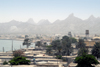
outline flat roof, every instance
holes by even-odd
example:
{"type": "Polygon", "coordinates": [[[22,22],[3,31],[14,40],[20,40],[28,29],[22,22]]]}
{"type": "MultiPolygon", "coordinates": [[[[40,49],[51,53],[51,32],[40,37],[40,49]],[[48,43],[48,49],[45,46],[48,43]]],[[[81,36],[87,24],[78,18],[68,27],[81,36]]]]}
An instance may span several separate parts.
{"type": "Polygon", "coordinates": [[[54,59],[42,58],[38,58],[34,60],[62,60],[60,59],[54,59]]]}
{"type": "Polygon", "coordinates": [[[13,56],[0,56],[0,58],[13,58],[13,56]]]}

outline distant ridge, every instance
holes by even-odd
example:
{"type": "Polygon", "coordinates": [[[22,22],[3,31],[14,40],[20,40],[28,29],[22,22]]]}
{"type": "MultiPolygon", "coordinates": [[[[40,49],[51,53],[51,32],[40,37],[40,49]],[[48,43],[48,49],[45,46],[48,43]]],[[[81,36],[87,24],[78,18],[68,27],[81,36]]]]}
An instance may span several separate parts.
{"type": "Polygon", "coordinates": [[[45,19],[47,20],[41,20],[37,23],[36,24],[32,18],[31,18],[27,21],[26,22],[22,22],[14,20],[13,20],[9,22],[4,23],[0,23],[0,33],[28,33],[43,34],[53,34],[62,33],[66,33],[70,31],[74,33],[84,33],[86,29],[90,30],[90,33],[93,34],[98,34],[100,33],[99,28],[100,30],[100,17],[97,17],[97,18],[92,15],[88,18],[85,20],[83,20],[77,17],[75,17],[73,13],[71,14],[70,14],[67,18],[63,20],[59,20],[59,19],[52,23],[48,21],[50,20],[45,19]]]}

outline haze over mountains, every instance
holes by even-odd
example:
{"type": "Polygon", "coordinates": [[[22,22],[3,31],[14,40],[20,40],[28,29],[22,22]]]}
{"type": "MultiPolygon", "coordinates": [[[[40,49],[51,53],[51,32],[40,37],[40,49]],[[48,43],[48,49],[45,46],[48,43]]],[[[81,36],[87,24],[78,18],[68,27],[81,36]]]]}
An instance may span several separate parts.
{"type": "Polygon", "coordinates": [[[51,23],[47,20],[41,20],[37,23],[36,24],[32,18],[31,18],[27,21],[26,22],[22,22],[14,20],[13,20],[9,22],[4,23],[0,23],[0,33],[27,33],[42,34],[55,34],[66,33],[70,31],[73,33],[77,34],[78,33],[82,33],[84,34],[86,29],[90,30],[90,33],[93,34],[98,34],[100,33],[99,28],[100,30],[100,17],[97,18],[92,15],[88,18],[85,20],[79,19],[81,18],[76,17],[72,14],[70,14],[66,19],[62,20],[56,20],[55,22],[51,23]]]}

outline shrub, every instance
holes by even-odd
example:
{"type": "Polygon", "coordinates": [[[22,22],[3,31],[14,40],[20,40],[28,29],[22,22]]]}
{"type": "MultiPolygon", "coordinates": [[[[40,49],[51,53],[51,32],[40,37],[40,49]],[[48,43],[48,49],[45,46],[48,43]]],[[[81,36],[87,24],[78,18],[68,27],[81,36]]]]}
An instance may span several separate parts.
{"type": "Polygon", "coordinates": [[[62,59],[62,55],[57,55],[56,58],[58,59],[62,59]]]}
{"type": "Polygon", "coordinates": [[[6,61],[4,61],[3,64],[4,65],[8,64],[8,62],[6,61]]]}
{"type": "Polygon", "coordinates": [[[66,58],[62,58],[62,59],[65,63],[67,61],[66,58]]]}
{"type": "Polygon", "coordinates": [[[92,64],[96,64],[95,65],[100,63],[95,59],[96,58],[92,55],[88,55],[84,54],[84,55],[76,57],[74,61],[76,63],[77,63],[79,64],[75,67],[95,67],[93,66],[92,65],[92,64]]]}
{"type": "Polygon", "coordinates": [[[29,65],[30,61],[31,60],[26,60],[26,58],[21,56],[17,56],[19,57],[15,57],[10,61],[9,61],[11,65],[29,65]]]}
{"type": "Polygon", "coordinates": [[[13,56],[15,57],[22,56],[24,57],[24,54],[22,50],[17,50],[13,52],[13,56]]]}

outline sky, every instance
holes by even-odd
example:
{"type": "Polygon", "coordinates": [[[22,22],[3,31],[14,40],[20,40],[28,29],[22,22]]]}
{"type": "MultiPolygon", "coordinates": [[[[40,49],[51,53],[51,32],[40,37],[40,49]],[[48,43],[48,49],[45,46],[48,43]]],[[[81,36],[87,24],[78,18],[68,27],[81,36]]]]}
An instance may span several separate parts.
{"type": "Polygon", "coordinates": [[[96,17],[100,17],[100,0],[0,0],[0,23],[7,22],[12,21],[10,20],[15,20],[24,22],[28,20],[29,18],[33,18],[33,19],[36,23],[42,19],[47,19],[51,22],[53,22],[57,20],[58,19],[62,20],[66,19],[69,15],[73,13],[74,15],[74,16],[78,17],[82,19],[87,19],[89,16],[94,15],[96,17]]]}

